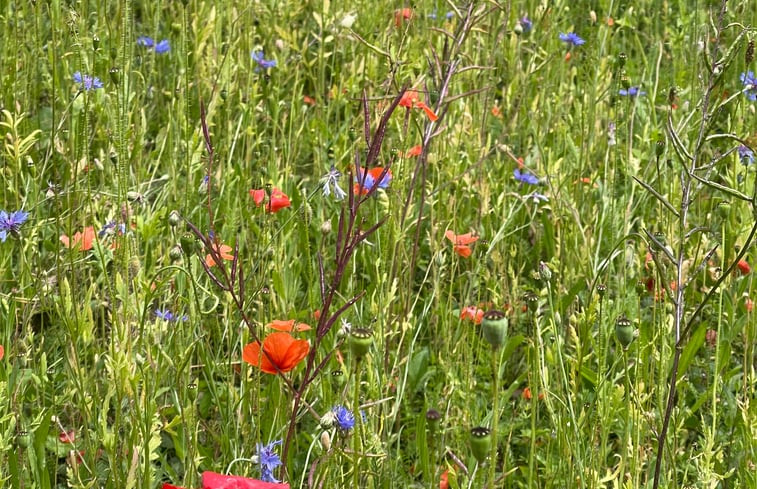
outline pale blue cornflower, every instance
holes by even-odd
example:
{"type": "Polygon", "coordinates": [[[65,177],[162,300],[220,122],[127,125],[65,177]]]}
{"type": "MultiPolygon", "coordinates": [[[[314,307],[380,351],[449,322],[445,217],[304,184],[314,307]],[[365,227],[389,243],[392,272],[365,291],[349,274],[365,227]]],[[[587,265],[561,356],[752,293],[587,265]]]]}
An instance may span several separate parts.
{"type": "Polygon", "coordinates": [[[519,23],[524,33],[529,33],[533,26],[533,22],[529,19],[527,15],[524,15],[519,21],[519,23]]]}
{"type": "Polygon", "coordinates": [[[253,71],[258,72],[261,70],[265,70],[271,68],[276,67],[277,63],[276,60],[268,60],[264,59],[264,52],[261,50],[251,52],[251,58],[257,65],[253,71]]]}
{"type": "Polygon", "coordinates": [[[571,46],[579,46],[584,44],[585,40],[573,32],[565,34],[566,33],[559,33],[559,39],[565,43],[571,46]]]}
{"type": "Polygon", "coordinates": [[[740,145],[737,149],[737,151],[740,161],[744,165],[751,165],[754,161],[755,158],[754,153],[750,148],[744,145],[740,145]]]}
{"type": "Polygon", "coordinates": [[[757,101],[757,79],[752,71],[748,71],[740,75],[740,80],[743,84],[745,88],[743,90],[744,93],[750,101],[757,101]]]}
{"type": "Polygon", "coordinates": [[[281,482],[273,476],[273,471],[282,464],[280,457],[274,451],[274,447],[281,444],[283,440],[278,440],[265,445],[261,443],[257,443],[257,450],[256,459],[260,466],[261,474],[261,480],[265,482],[277,483],[281,482]]]}
{"type": "Polygon", "coordinates": [[[626,90],[627,89],[620,89],[619,91],[619,95],[624,96],[634,97],[646,95],[646,92],[640,89],[640,87],[631,87],[626,90]]]}
{"type": "Polygon", "coordinates": [[[73,81],[81,85],[79,89],[87,91],[103,88],[103,84],[101,80],[97,77],[93,77],[85,74],[83,75],[78,71],[73,74],[73,81]]]}
{"type": "Polygon", "coordinates": [[[537,185],[540,183],[538,177],[527,172],[528,171],[521,172],[520,169],[516,168],[513,173],[516,180],[522,183],[533,185],[537,185]]]}
{"type": "Polygon", "coordinates": [[[137,44],[144,47],[151,48],[158,54],[163,54],[170,51],[170,41],[166,39],[161,40],[157,44],[151,37],[145,36],[139,36],[137,39],[137,44]]]}
{"type": "Polygon", "coordinates": [[[342,175],[336,168],[332,165],[329,171],[321,180],[324,196],[328,197],[332,192],[332,186],[333,188],[333,193],[336,200],[342,200],[348,194],[339,186],[338,182],[342,175]]]}
{"type": "Polygon", "coordinates": [[[21,225],[28,219],[29,213],[22,210],[8,213],[4,210],[0,212],[0,241],[5,242],[9,233],[13,235],[18,236],[21,225]]]}

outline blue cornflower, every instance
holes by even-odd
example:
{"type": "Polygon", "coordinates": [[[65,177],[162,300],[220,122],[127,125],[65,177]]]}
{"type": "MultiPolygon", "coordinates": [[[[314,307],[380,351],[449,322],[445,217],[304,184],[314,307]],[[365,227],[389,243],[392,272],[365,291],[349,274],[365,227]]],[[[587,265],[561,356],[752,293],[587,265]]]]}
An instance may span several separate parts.
{"type": "Polygon", "coordinates": [[[586,41],[573,32],[567,34],[561,33],[559,35],[559,39],[564,42],[572,46],[579,46],[584,44],[586,41]]]}
{"type": "Polygon", "coordinates": [[[528,33],[532,28],[533,24],[531,20],[526,16],[528,15],[524,15],[519,21],[519,23],[521,26],[524,33],[528,33]]]}
{"type": "Polygon", "coordinates": [[[87,91],[96,89],[103,88],[104,85],[98,77],[93,77],[89,75],[83,75],[78,71],[73,74],[73,82],[81,84],[80,88],[87,91]]]}
{"type": "Polygon", "coordinates": [[[267,69],[275,67],[277,64],[276,60],[268,60],[264,59],[264,53],[261,49],[260,51],[253,51],[251,54],[252,59],[257,65],[254,71],[258,72],[258,71],[267,69]]]}
{"type": "Polygon", "coordinates": [[[282,464],[280,457],[274,451],[274,447],[282,443],[282,440],[278,440],[265,445],[261,443],[257,443],[257,452],[256,456],[261,469],[261,480],[267,482],[278,483],[279,482],[273,475],[273,470],[282,464]]]}
{"type": "Polygon", "coordinates": [[[155,47],[155,52],[158,54],[162,54],[170,51],[170,44],[169,40],[165,39],[157,43],[155,47]]]}
{"type": "Polygon", "coordinates": [[[740,145],[737,150],[741,163],[745,165],[749,165],[753,163],[755,158],[754,153],[751,149],[744,145],[740,145]]]}
{"type": "Polygon", "coordinates": [[[748,71],[740,75],[740,80],[745,87],[743,91],[747,97],[751,101],[757,101],[757,79],[752,71],[748,71]]]}
{"type": "Polygon", "coordinates": [[[334,415],[337,426],[341,431],[349,431],[354,427],[355,423],[355,418],[352,412],[344,406],[338,405],[333,408],[332,411],[334,415]]]}
{"type": "Polygon", "coordinates": [[[540,183],[538,177],[535,176],[527,172],[521,172],[520,169],[516,168],[513,173],[516,180],[522,183],[533,185],[537,185],[540,183]]]}
{"type": "Polygon", "coordinates": [[[154,40],[151,38],[147,36],[139,36],[137,39],[137,44],[144,47],[153,47],[154,45],[154,40]]]}
{"type": "Polygon", "coordinates": [[[445,18],[448,20],[452,20],[453,19],[455,14],[454,13],[453,11],[449,11],[445,14],[445,18]]]}
{"type": "Polygon", "coordinates": [[[169,40],[165,39],[157,43],[150,37],[146,36],[139,36],[137,39],[137,44],[144,47],[150,48],[154,48],[154,51],[158,54],[162,54],[170,51],[170,44],[169,40]]]}
{"type": "Polygon", "coordinates": [[[170,310],[166,309],[162,310],[160,309],[156,309],[155,312],[155,316],[160,319],[167,321],[172,321],[176,320],[176,317],[170,310]]]}
{"type": "Polygon", "coordinates": [[[9,213],[3,210],[4,211],[0,211],[0,241],[5,242],[7,238],[8,233],[15,235],[18,235],[21,226],[28,218],[29,213],[22,210],[9,213]]]}
{"type": "Polygon", "coordinates": [[[333,185],[333,192],[336,200],[341,200],[348,194],[339,186],[338,181],[341,178],[342,174],[332,165],[329,171],[321,180],[323,187],[324,196],[328,197],[332,192],[331,188],[333,185]]]}
{"type": "Polygon", "coordinates": [[[631,87],[628,89],[620,89],[619,91],[619,95],[633,97],[646,95],[646,92],[640,89],[640,87],[631,87]]]}

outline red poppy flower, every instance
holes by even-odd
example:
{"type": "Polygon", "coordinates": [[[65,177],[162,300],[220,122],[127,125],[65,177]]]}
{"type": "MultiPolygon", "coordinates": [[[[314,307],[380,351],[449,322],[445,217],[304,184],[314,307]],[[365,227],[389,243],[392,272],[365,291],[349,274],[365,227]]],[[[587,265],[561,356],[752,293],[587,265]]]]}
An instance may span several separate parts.
{"type": "Polygon", "coordinates": [[[60,240],[66,248],[82,251],[86,251],[92,249],[95,238],[95,229],[91,226],[84,227],[84,232],[76,232],[73,238],[73,243],[66,234],[61,235],[60,240]]]}
{"type": "Polygon", "coordinates": [[[59,442],[67,444],[71,444],[75,443],[75,438],[76,438],[74,430],[70,430],[68,431],[64,431],[59,434],[59,442]]]}
{"type": "MultiPolygon", "coordinates": [[[[266,205],[266,212],[275,213],[284,208],[290,207],[291,203],[289,197],[283,192],[277,188],[273,187],[269,201],[266,205]]],[[[261,205],[265,199],[266,193],[264,189],[259,189],[255,190],[251,189],[249,192],[257,207],[261,205]]]]}
{"type": "Polygon", "coordinates": [[[374,186],[378,180],[377,188],[387,189],[393,177],[390,169],[385,172],[385,167],[374,167],[376,168],[368,169],[363,181],[363,169],[358,168],[355,179],[356,179],[353,190],[356,195],[366,195],[374,186]]]}
{"type": "Polygon", "coordinates": [[[4,357],[4,346],[0,344],[0,359],[1,361],[4,357]]]}
{"type": "Polygon", "coordinates": [[[304,95],[303,99],[305,104],[312,106],[316,105],[316,100],[313,98],[307,95],[304,95]]]}
{"type": "Polygon", "coordinates": [[[746,275],[750,273],[751,272],[751,268],[749,264],[744,260],[740,260],[737,264],[737,266],[740,271],[742,275],[746,275]]]}
{"type": "Polygon", "coordinates": [[[445,237],[453,243],[455,253],[462,257],[467,258],[472,254],[472,250],[468,245],[475,242],[480,238],[477,236],[473,236],[472,233],[468,233],[460,235],[456,235],[452,230],[447,230],[445,233],[445,237]]]}
{"type": "Polygon", "coordinates": [[[405,107],[409,110],[412,108],[419,108],[423,110],[432,122],[436,121],[438,117],[433,111],[430,107],[429,107],[422,101],[419,98],[418,92],[414,90],[407,90],[403,95],[400,100],[399,105],[405,107]]]}
{"type": "Polygon", "coordinates": [[[308,330],[312,329],[308,324],[302,323],[296,323],[294,319],[286,321],[287,320],[274,320],[270,323],[266,324],[266,327],[269,327],[278,331],[290,332],[294,330],[299,332],[308,330]]]}
{"type": "Polygon", "coordinates": [[[202,475],[203,489],[290,489],[290,485],[285,483],[272,483],[239,476],[225,475],[206,471],[202,475]]]}
{"type": "Polygon", "coordinates": [[[320,309],[316,309],[313,314],[314,317],[316,321],[319,321],[321,317],[321,311],[320,309]]]}
{"type": "Polygon", "coordinates": [[[481,324],[484,314],[484,310],[480,309],[475,306],[468,306],[463,308],[460,315],[460,320],[470,319],[476,324],[481,324]]]}
{"type": "Polygon", "coordinates": [[[394,22],[396,27],[400,27],[404,20],[411,20],[413,16],[413,12],[411,8],[404,8],[394,11],[394,22]]]}
{"type": "Polygon", "coordinates": [[[422,150],[422,145],[417,145],[409,149],[405,154],[404,152],[404,157],[413,157],[418,156],[421,154],[422,150]]]}
{"type": "Polygon", "coordinates": [[[449,469],[446,469],[441,475],[439,487],[441,489],[449,489],[449,479],[448,481],[449,473],[449,469]]]}
{"type": "Polygon", "coordinates": [[[253,366],[257,366],[264,372],[272,374],[277,374],[277,369],[283,373],[293,370],[302,359],[308,354],[310,346],[307,340],[297,340],[286,332],[276,332],[270,334],[264,339],[261,353],[261,344],[257,341],[253,342],[246,345],[243,350],[243,360],[253,366]]]}
{"type": "MultiPolygon", "coordinates": [[[[220,257],[225,260],[233,260],[234,256],[229,253],[233,250],[230,246],[216,243],[213,243],[213,248],[220,257]]],[[[206,254],[205,262],[208,267],[212,267],[216,265],[215,261],[210,254],[206,254]]]]}

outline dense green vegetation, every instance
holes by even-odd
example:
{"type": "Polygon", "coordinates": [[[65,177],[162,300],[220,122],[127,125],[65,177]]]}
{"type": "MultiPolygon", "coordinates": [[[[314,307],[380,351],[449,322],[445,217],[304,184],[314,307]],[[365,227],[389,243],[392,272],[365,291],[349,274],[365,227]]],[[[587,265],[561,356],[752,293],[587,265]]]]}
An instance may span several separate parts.
{"type": "Polygon", "coordinates": [[[0,4],[0,172],[0,487],[19,488],[293,487],[590,488],[757,488],[757,391],[754,263],[757,226],[755,4],[749,1],[611,1],[362,2],[9,0],[0,4]]]}

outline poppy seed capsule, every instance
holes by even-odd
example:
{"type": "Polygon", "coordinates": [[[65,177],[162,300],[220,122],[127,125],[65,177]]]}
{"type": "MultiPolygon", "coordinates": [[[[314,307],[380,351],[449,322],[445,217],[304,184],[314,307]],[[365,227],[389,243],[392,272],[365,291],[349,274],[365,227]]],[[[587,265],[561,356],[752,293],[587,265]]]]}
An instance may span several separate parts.
{"type": "Polygon", "coordinates": [[[624,316],[620,316],[616,321],[615,328],[616,338],[626,351],[628,347],[633,340],[634,336],[634,331],[632,323],[629,319],[624,316]]]}
{"type": "Polygon", "coordinates": [[[731,206],[730,202],[723,201],[718,203],[717,208],[718,213],[722,218],[727,219],[729,216],[731,208],[731,206]]]}
{"type": "Polygon", "coordinates": [[[603,298],[605,295],[607,288],[608,287],[604,284],[598,284],[597,287],[597,292],[600,298],[603,298]]]}
{"type": "Polygon", "coordinates": [[[491,449],[492,438],[490,429],[485,427],[476,427],[471,429],[470,438],[471,449],[474,456],[479,464],[483,463],[486,459],[491,449]]]}
{"type": "Polygon", "coordinates": [[[367,354],[373,341],[373,333],[369,330],[362,328],[354,328],[350,331],[349,340],[349,346],[354,356],[359,359],[367,354]]]}
{"type": "Polygon", "coordinates": [[[429,428],[433,431],[435,431],[439,424],[441,418],[441,414],[435,409],[431,408],[426,411],[426,418],[429,428]]]}
{"type": "Polygon", "coordinates": [[[93,44],[93,48],[95,51],[99,48],[100,40],[99,36],[95,35],[94,35],[92,40],[93,44]]]}
{"type": "Polygon", "coordinates": [[[625,52],[620,52],[617,58],[617,63],[620,68],[622,68],[626,65],[627,56],[625,52]]]}
{"type": "Polygon", "coordinates": [[[117,67],[112,67],[109,71],[109,75],[114,85],[118,86],[120,82],[120,69],[117,67]]]}
{"type": "Polygon", "coordinates": [[[486,340],[495,350],[504,344],[508,328],[508,321],[504,312],[497,310],[490,310],[483,314],[482,329],[483,335],[486,340]]]}
{"type": "Polygon", "coordinates": [[[523,299],[527,306],[530,311],[535,312],[538,307],[538,302],[539,296],[532,292],[528,292],[530,293],[526,293],[523,299]]]}
{"type": "Polygon", "coordinates": [[[655,153],[657,158],[661,157],[663,155],[665,148],[665,139],[661,138],[657,140],[655,147],[655,153]]]}
{"type": "Polygon", "coordinates": [[[346,377],[341,369],[338,369],[331,372],[332,385],[334,390],[338,390],[343,387],[346,382],[346,377]]]}

